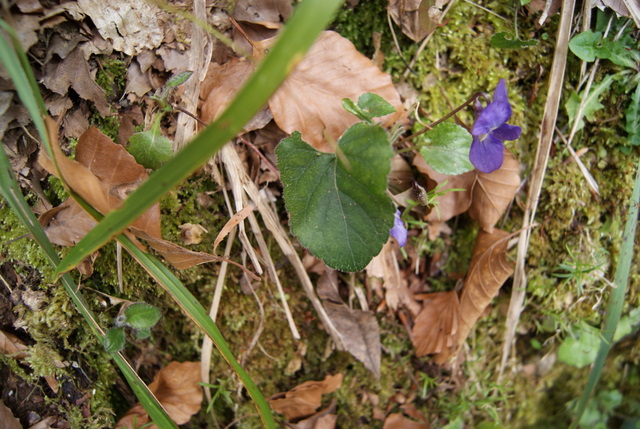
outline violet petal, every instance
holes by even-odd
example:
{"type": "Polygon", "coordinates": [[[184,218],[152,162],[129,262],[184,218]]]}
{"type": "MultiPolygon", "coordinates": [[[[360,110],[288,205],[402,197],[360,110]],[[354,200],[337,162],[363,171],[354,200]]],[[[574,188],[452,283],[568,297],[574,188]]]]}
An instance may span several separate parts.
{"type": "Polygon", "coordinates": [[[390,235],[395,238],[401,247],[402,247],[406,244],[408,233],[403,221],[401,219],[399,210],[397,210],[395,214],[394,222],[394,226],[390,231],[390,235]]]}
{"type": "Polygon", "coordinates": [[[490,173],[498,169],[502,166],[504,158],[504,147],[503,142],[495,137],[490,132],[482,142],[479,138],[474,137],[471,147],[469,156],[472,164],[481,172],[486,173],[490,173]]]}
{"type": "Polygon", "coordinates": [[[504,141],[508,141],[515,140],[519,138],[521,133],[521,127],[517,126],[507,125],[509,124],[504,124],[491,132],[492,135],[500,140],[504,141]]]}
{"type": "Polygon", "coordinates": [[[512,110],[510,104],[508,102],[499,102],[493,101],[479,114],[472,128],[471,135],[478,136],[488,133],[506,123],[512,115],[512,110]]]}

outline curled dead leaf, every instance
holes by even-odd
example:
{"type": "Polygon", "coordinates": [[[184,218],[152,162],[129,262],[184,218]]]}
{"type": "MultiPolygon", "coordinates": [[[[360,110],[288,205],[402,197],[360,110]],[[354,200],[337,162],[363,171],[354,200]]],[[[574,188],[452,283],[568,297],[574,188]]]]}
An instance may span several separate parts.
{"type": "Polygon", "coordinates": [[[185,245],[198,244],[202,242],[202,234],[209,232],[207,229],[198,224],[185,223],[179,226],[181,231],[180,236],[182,240],[185,245]]]}
{"type": "MultiPolygon", "coordinates": [[[[200,362],[172,362],[160,370],[148,388],[153,393],[175,423],[179,425],[187,423],[191,417],[200,410],[203,397],[203,392],[201,386],[200,362]]],[[[136,427],[141,427],[149,422],[149,416],[139,402],[125,414],[116,424],[115,429],[133,428],[135,423],[136,427]]],[[[156,425],[149,425],[149,429],[157,429],[156,425]]]]}
{"type": "Polygon", "coordinates": [[[473,189],[472,202],[469,208],[469,215],[478,222],[481,228],[488,232],[492,232],[496,223],[502,216],[514,197],[520,185],[519,167],[519,163],[513,155],[505,148],[504,155],[504,162],[500,169],[488,174],[477,172],[476,181],[473,189]]]}
{"type": "Polygon", "coordinates": [[[457,342],[457,347],[446,350],[436,355],[434,360],[438,363],[442,363],[454,354],[456,349],[464,342],[472,328],[488,306],[506,280],[512,275],[514,268],[513,263],[509,262],[506,257],[507,246],[510,235],[504,231],[496,229],[491,233],[480,230],[477,237],[470,265],[460,297],[457,342]]]}
{"type": "Polygon", "coordinates": [[[322,395],[330,393],[338,389],[342,382],[343,374],[337,374],[335,375],[329,375],[322,381],[307,381],[287,392],[277,394],[268,399],[270,406],[276,411],[284,415],[287,420],[290,421],[310,416],[320,407],[322,395]]]}

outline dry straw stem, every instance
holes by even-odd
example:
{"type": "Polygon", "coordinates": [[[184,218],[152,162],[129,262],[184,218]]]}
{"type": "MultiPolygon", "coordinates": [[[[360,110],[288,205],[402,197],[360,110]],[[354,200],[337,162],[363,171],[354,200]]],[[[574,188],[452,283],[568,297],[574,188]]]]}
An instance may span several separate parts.
{"type": "MultiPolygon", "coordinates": [[[[207,23],[207,13],[205,0],[194,0],[193,5],[193,12],[195,19],[192,23],[192,28],[191,47],[189,55],[189,69],[194,73],[189,80],[185,83],[183,101],[185,110],[192,112],[197,111],[198,97],[200,90],[200,84],[204,79],[207,72],[207,65],[210,63],[213,51],[213,44],[209,35],[203,28],[203,23],[207,23]]],[[[195,135],[197,127],[197,121],[187,114],[181,112],[178,116],[174,144],[174,151],[180,149],[195,135]]]]}
{"type": "Polygon", "coordinates": [[[519,240],[513,288],[506,323],[501,364],[499,370],[499,380],[501,380],[508,360],[523,306],[526,290],[526,284],[525,261],[529,243],[531,227],[534,221],[542,185],[548,162],[550,150],[554,135],[555,124],[557,119],[560,97],[562,90],[568,50],[568,46],[575,0],[563,0],[560,23],[550,78],[549,88],[547,96],[535,161],[531,176],[530,186],[519,240]]]}

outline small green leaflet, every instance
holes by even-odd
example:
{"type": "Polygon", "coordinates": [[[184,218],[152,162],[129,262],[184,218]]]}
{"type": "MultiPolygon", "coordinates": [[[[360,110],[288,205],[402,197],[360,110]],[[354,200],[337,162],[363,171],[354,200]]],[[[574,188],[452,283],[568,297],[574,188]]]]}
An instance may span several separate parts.
{"type": "Polygon", "coordinates": [[[570,97],[565,104],[565,108],[569,117],[571,125],[578,119],[578,125],[576,130],[581,130],[584,126],[583,117],[592,120],[594,117],[594,113],[604,107],[599,101],[599,97],[610,87],[616,75],[607,75],[600,83],[592,87],[587,97],[582,114],[579,118],[576,118],[581,101],[584,94],[571,93],[570,97]]]}
{"type": "Polygon", "coordinates": [[[285,205],[290,215],[291,232],[316,256],[324,260],[330,267],[346,271],[358,271],[364,268],[380,251],[389,238],[390,230],[393,226],[395,207],[386,193],[387,177],[390,172],[390,162],[393,152],[387,139],[387,132],[379,126],[363,123],[358,123],[350,127],[338,141],[337,154],[319,152],[302,140],[298,131],[277,146],[276,153],[283,184],[285,205]]]}
{"type": "Polygon", "coordinates": [[[639,59],[638,51],[632,48],[635,46],[626,46],[622,40],[614,40],[607,38],[603,39],[603,34],[600,32],[594,32],[587,30],[573,37],[569,43],[569,47],[574,54],[582,60],[590,62],[594,61],[596,57],[602,59],[607,59],[619,66],[631,68],[636,68],[636,64],[639,59]]]}
{"type": "Polygon", "coordinates": [[[457,175],[465,173],[474,169],[469,159],[469,154],[472,141],[472,136],[461,126],[448,122],[444,122],[436,126],[431,130],[423,134],[420,150],[421,155],[430,166],[439,173],[447,175],[457,175]]]}
{"type": "Polygon", "coordinates": [[[391,105],[382,97],[376,94],[370,93],[364,93],[359,98],[357,104],[345,97],[342,101],[342,105],[344,109],[358,117],[360,119],[370,124],[373,123],[372,119],[376,117],[382,117],[395,112],[395,108],[391,105]]]}
{"type": "Polygon", "coordinates": [[[180,85],[190,78],[193,73],[192,71],[186,71],[181,73],[180,73],[173,76],[169,79],[165,85],[165,87],[169,88],[173,88],[178,86],[180,85]]]}
{"type": "Polygon", "coordinates": [[[491,47],[502,49],[520,49],[526,47],[533,46],[537,46],[538,41],[532,39],[524,41],[517,39],[512,33],[508,32],[500,32],[493,35],[490,40],[491,47]]]}
{"type": "Polygon", "coordinates": [[[128,152],[132,154],[137,162],[147,168],[156,169],[160,167],[173,157],[172,141],[164,137],[160,128],[160,122],[163,114],[158,114],[155,118],[150,130],[133,134],[129,140],[128,152]]]}
{"type": "Polygon", "coordinates": [[[572,335],[565,338],[558,350],[558,360],[574,367],[581,368],[591,364],[595,361],[596,356],[600,343],[599,330],[585,323],[581,323],[572,327],[572,335]]]}
{"type": "Polygon", "coordinates": [[[115,353],[123,349],[126,343],[124,329],[120,327],[116,327],[109,330],[106,334],[103,341],[104,350],[110,353],[115,353]]]}
{"type": "Polygon", "coordinates": [[[640,83],[639,83],[631,97],[631,101],[625,112],[626,120],[625,129],[629,137],[629,143],[636,146],[640,145],[640,83]]]}
{"type": "Polygon", "coordinates": [[[581,60],[590,62],[594,61],[597,55],[596,54],[599,48],[598,44],[599,44],[602,38],[602,32],[592,32],[591,30],[587,30],[573,37],[570,42],[569,45],[570,50],[581,60]]]}
{"type": "Polygon", "coordinates": [[[126,319],[125,324],[137,330],[145,330],[154,326],[160,318],[160,310],[154,306],[144,303],[136,303],[127,307],[124,312],[126,319]]]}

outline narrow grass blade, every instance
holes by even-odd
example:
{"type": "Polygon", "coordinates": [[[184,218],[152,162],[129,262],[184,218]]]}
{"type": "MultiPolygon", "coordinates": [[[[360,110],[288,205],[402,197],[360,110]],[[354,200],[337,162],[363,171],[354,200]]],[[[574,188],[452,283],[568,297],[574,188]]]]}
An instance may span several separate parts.
{"type": "MultiPolygon", "coordinates": [[[[51,265],[55,268],[59,264],[60,260],[53,246],[47,237],[22,195],[4,150],[0,148],[0,193],[16,214],[19,219],[42,248],[51,265]]],[[[127,380],[129,384],[151,418],[160,428],[178,428],[145,384],[130,365],[120,353],[110,354],[127,380]]],[[[104,332],[99,325],[95,316],[69,274],[64,274],[60,279],[63,286],[94,335],[102,342],[104,337],[104,332]]]]}
{"type": "Polygon", "coordinates": [[[302,58],[321,30],[327,25],[343,0],[306,0],[298,5],[294,14],[286,26],[279,40],[231,104],[215,122],[210,125],[172,159],[154,173],[151,177],[129,196],[120,209],[109,213],[104,219],[79,242],[63,260],[58,269],[58,273],[66,272],[72,269],[88,255],[102,246],[125,228],[165,193],[188,177],[240,131],[242,127],[268,100],[289,73],[302,58]]]}
{"type": "Polygon", "coordinates": [[[226,361],[234,370],[240,378],[257,407],[259,414],[266,428],[276,428],[270,408],[264,397],[253,381],[236,359],[216,324],[209,316],[206,310],[191,293],[167,267],[151,255],[143,252],[123,235],[117,238],[123,246],[150,275],[169,293],[182,309],[210,338],[226,361]]]}
{"type": "Polygon", "coordinates": [[[633,254],[638,218],[638,209],[640,202],[640,162],[629,208],[627,221],[623,234],[622,246],[614,279],[615,288],[611,292],[607,306],[605,320],[599,350],[590,372],[586,387],[579,401],[574,421],[572,423],[571,428],[576,428],[585,410],[602,373],[607,356],[613,344],[613,338],[619,322],[623,308],[633,254]]]}

